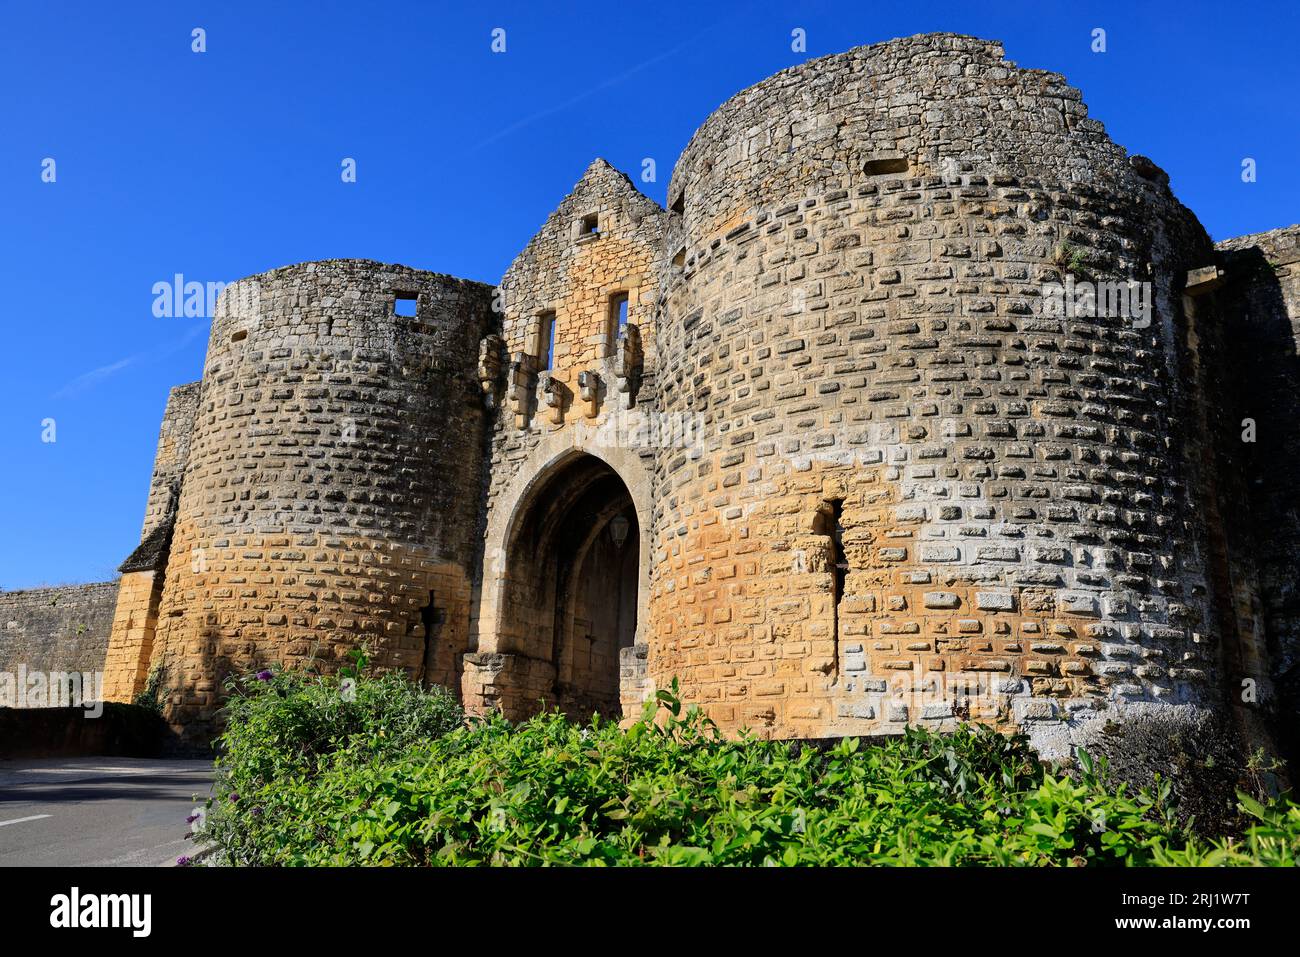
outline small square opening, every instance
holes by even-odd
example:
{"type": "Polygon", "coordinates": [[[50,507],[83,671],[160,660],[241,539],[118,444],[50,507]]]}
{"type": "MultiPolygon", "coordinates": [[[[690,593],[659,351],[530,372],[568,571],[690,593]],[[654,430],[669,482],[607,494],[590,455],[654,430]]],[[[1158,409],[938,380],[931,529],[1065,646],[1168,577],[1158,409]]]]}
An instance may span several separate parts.
{"type": "Polygon", "coordinates": [[[580,228],[580,236],[600,236],[599,223],[599,216],[596,212],[582,217],[580,228]]]}
{"type": "Polygon", "coordinates": [[[394,302],[394,315],[401,317],[416,317],[418,309],[418,298],[417,294],[411,293],[397,293],[394,302]]]}

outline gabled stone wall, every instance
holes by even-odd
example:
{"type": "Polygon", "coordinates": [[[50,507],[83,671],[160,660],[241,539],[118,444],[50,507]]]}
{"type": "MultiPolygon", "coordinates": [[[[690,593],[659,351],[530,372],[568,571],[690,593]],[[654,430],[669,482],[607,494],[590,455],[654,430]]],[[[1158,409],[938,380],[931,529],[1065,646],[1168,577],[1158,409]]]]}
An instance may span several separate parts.
{"type": "MultiPolygon", "coordinates": [[[[556,702],[556,682],[572,664],[562,636],[553,637],[556,594],[538,594],[537,576],[551,574],[545,564],[555,556],[531,553],[515,544],[521,528],[535,510],[549,510],[558,523],[581,491],[579,480],[625,486],[639,516],[636,532],[640,588],[638,632],[644,642],[650,565],[648,527],[653,492],[648,465],[660,440],[654,382],[658,271],[663,255],[664,211],[603,160],[596,160],[507,271],[499,288],[504,341],[486,346],[498,351],[502,375],[483,379],[492,410],[490,473],[485,506],[484,561],[475,622],[476,654],[466,661],[465,701],[474,707],[498,706],[513,714],[536,710],[539,701],[556,702]],[[547,364],[543,317],[555,323],[554,354],[547,364]],[[626,326],[620,337],[613,299],[627,296],[626,326]]],[[[615,653],[604,658],[612,677],[619,672],[615,653]]]]}

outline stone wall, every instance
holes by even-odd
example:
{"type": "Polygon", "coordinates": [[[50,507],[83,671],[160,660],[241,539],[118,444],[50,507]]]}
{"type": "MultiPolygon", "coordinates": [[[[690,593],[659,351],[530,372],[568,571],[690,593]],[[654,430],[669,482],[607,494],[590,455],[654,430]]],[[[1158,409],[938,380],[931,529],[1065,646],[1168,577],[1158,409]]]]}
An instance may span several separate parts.
{"type": "Polygon", "coordinates": [[[154,642],[167,562],[200,394],[201,381],[172,388],[164,410],[139,545],[119,568],[122,575],[105,666],[105,695],[108,700],[128,702],[145,689],[153,656],[154,642]]]}
{"type": "Polygon", "coordinates": [[[150,484],[141,536],[142,541],[147,540],[152,532],[167,521],[176,508],[179,491],[187,461],[201,389],[201,381],[174,387],[169,394],[163,416],[150,484]]]}
{"type": "Polygon", "coordinates": [[[167,721],[193,738],[207,733],[225,674],[267,665],[335,667],[350,650],[367,643],[376,668],[399,668],[428,681],[454,686],[460,657],[468,647],[469,599],[483,477],[483,414],[474,368],[479,341],[494,329],[490,287],[441,275],[365,261],[343,260],[293,266],[239,281],[224,289],[214,320],[158,617],[156,664],[165,675],[167,721]],[[416,316],[400,316],[398,302],[415,299],[416,316]]]}
{"type": "Polygon", "coordinates": [[[0,672],[15,674],[22,665],[30,672],[103,672],[118,585],[113,581],[100,583],[0,592],[0,672]]]}
{"type": "Polygon", "coordinates": [[[154,645],[165,574],[161,568],[123,572],[121,577],[104,662],[104,692],[106,700],[129,703],[146,688],[154,658],[154,645]]]}
{"type": "Polygon", "coordinates": [[[656,555],[648,670],[658,684],[672,676],[726,728],[797,737],[874,733],[912,721],[947,728],[962,718],[1029,727],[1045,749],[1063,748],[1084,718],[1179,704],[1218,705],[1219,642],[1192,446],[1181,385],[1185,323],[1180,294],[1187,270],[1212,262],[1211,243],[1156,168],[1113,145],[1059,75],[1014,68],[996,43],[938,35],[899,40],[808,63],[764,81],[722,105],[695,135],[672,175],[670,242],[680,250],[663,274],[658,379],[663,410],[704,415],[707,440],[690,454],[665,453],[657,460],[656,555]],[[1149,281],[1156,295],[1153,322],[1049,315],[1040,298],[1043,285],[1084,271],[1093,278],[1149,281]]]}
{"type": "Polygon", "coordinates": [[[598,702],[617,708],[620,640],[633,641],[628,621],[644,631],[649,592],[650,461],[653,455],[655,311],[665,212],[604,160],[596,160],[507,271],[501,283],[502,341],[486,343],[480,374],[492,409],[490,475],[485,502],[484,565],[474,624],[478,654],[467,671],[464,699],[469,707],[498,706],[511,715],[532,712],[543,699],[581,713],[598,702]],[[620,626],[603,620],[585,594],[592,588],[614,600],[628,588],[622,640],[612,637],[620,626]],[[622,554],[601,556],[609,541],[598,535],[620,513],[634,531],[622,554]],[[630,549],[638,550],[630,582],[591,578],[608,565],[633,561],[630,549]],[[627,298],[626,326],[620,334],[616,302],[627,298]],[[553,354],[547,362],[549,324],[555,329],[553,354]]]}
{"type": "Polygon", "coordinates": [[[361,642],[379,665],[460,689],[467,709],[523,717],[542,707],[631,715],[672,679],[725,730],[804,738],[887,733],[913,723],[945,730],[966,719],[1026,730],[1046,756],[1120,726],[1105,741],[1159,765],[1152,743],[1195,739],[1207,728],[1266,744],[1262,708],[1242,688],[1296,703],[1300,629],[1293,573],[1300,559],[1297,318],[1300,228],[1213,245],[1154,163],[1114,145],[1062,76],[1009,63],[998,43],[938,33],[861,48],[786,70],[732,97],[702,124],[674,168],[665,212],[602,159],[595,161],[506,272],[499,288],[353,259],[287,267],[228,286],[218,306],[202,382],[173,391],[163,425],[141,543],[125,564],[113,643],[123,662],[115,693],[127,697],[155,666],[166,675],[168,721],[194,739],[208,732],[224,674],[268,664],[333,666],[361,642]],[[1073,282],[1135,285],[1141,313],[1059,309],[1047,291],[1073,282]],[[1242,443],[1239,420],[1254,416],[1260,440],[1242,443]]]}
{"type": "Polygon", "coordinates": [[[161,718],[152,709],[137,705],[108,703],[98,715],[82,707],[48,707],[37,709],[0,709],[0,759],[33,757],[46,758],[58,756],[108,756],[159,757],[168,743],[161,718]]]}
{"type": "Polygon", "coordinates": [[[1300,755],[1300,574],[1300,429],[1300,249],[1300,225],[1219,242],[1225,284],[1217,293],[1225,318],[1230,325],[1232,401],[1225,404],[1245,486],[1249,490],[1248,509],[1233,512],[1234,524],[1249,529],[1253,560],[1259,571],[1260,599],[1265,627],[1270,678],[1276,693],[1277,726],[1283,731],[1291,755],[1300,755]]]}

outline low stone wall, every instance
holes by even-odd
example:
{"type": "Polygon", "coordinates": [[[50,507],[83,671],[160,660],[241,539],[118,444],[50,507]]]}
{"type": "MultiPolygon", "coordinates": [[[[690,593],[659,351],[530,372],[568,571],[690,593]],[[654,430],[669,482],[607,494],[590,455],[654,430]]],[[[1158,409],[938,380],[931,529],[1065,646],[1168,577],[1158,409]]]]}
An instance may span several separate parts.
{"type": "Polygon", "coordinates": [[[78,707],[28,709],[0,708],[0,758],[87,756],[157,757],[170,740],[160,715],[142,706],[106,703],[99,714],[92,718],[93,711],[78,707]]]}
{"type": "Polygon", "coordinates": [[[0,673],[16,673],[21,665],[29,672],[102,672],[117,598],[118,582],[108,582],[4,592],[0,591],[0,673]]]}

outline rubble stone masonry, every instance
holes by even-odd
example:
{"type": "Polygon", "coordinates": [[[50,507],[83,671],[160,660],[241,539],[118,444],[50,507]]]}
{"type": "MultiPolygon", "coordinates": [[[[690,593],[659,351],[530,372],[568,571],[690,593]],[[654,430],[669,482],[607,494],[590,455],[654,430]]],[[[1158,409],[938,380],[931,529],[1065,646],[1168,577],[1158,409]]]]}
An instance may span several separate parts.
{"type": "Polygon", "coordinates": [[[28,672],[56,673],[97,672],[102,670],[118,589],[118,582],[108,582],[0,592],[0,672],[18,675],[20,666],[28,672]]]}

